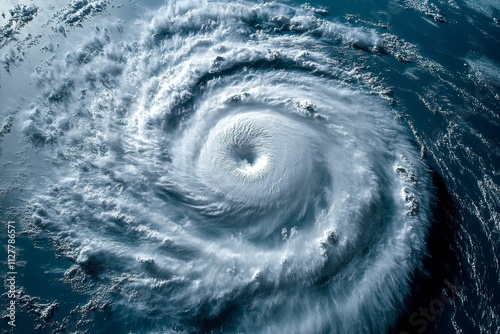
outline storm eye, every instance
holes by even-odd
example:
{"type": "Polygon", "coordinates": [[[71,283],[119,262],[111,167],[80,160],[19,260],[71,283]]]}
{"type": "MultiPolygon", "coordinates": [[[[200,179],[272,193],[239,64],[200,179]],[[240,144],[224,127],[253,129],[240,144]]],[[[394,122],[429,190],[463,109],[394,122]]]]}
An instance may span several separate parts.
{"type": "Polygon", "coordinates": [[[242,144],[238,144],[234,145],[231,149],[231,155],[236,162],[241,165],[248,165],[253,166],[257,160],[258,154],[257,150],[253,145],[246,143],[242,144]]]}

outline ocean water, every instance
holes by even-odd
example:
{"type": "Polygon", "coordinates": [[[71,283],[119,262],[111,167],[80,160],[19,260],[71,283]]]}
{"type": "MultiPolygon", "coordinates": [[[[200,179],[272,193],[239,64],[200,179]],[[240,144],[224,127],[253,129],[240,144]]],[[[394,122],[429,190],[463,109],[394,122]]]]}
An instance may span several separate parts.
{"type": "Polygon", "coordinates": [[[0,268],[5,279],[1,297],[2,333],[496,333],[500,327],[499,203],[500,11],[495,1],[318,1],[309,3],[286,1],[133,1],[80,0],[74,1],[8,1],[0,4],[0,161],[0,205],[2,254],[0,268]]]}

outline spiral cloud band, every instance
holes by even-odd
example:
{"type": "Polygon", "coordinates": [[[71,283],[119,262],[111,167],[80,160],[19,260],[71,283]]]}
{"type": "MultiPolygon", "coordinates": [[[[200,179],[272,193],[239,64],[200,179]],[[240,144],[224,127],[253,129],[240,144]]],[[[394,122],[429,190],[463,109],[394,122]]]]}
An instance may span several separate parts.
{"type": "Polygon", "coordinates": [[[76,263],[66,276],[74,284],[78,275],[94,278],[102,299],[111,299],[117,313],[126,318],[131,311],[150,332],[195,333],[218,329],[228,333],[384,333],[394,321],[409,291],[409,277],[419,268],[429,217],[430,183],[427,171],[404,128],[398,122],[387,101],[375,94],[375,78],[357,67],[363,56],[378,57],[383,42],[375,32],[333,23],[321,18],[323,12],[307,6],[297,8],[272,2],[264,4],[178,1],[140,21],[133,29],[113,25],[101,30],[76,50],[68,52],[63,61],[50,63],[36,74],[37,85],[45,92],[25,122],[24,134],[36,144],[51,143],[44,148],[62,167],[43,195],[34,198],[36,228],[47,230],[57,248],[76,263]]]}

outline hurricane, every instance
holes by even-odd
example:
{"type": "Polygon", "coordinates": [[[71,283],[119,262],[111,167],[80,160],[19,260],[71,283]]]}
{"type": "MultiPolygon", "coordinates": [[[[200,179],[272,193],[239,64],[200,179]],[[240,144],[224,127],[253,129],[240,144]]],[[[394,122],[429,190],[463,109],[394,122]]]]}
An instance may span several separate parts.
{"type": "MultiPolygon", "coordinates": [[[[53,34],[77,36],[78,43],[47,44],[44,61],[28,76],[33,94],[13,114],[24,144],[30,149],[31,191],[24,195],[23,223],[25,236],[67,261],[48,272],[60,273],[60,284],[79,296],[90,296],[75,309],[81,318],[74,328],[98,333],[117,328],[146,333],[382,333],[393,331],[415,290],[419,277],[427,277],[431,226],[441,219],[435,205],[441,201],[435,174],[426,159],[437,156],[405,112],[405,100],[394,95],[380,68],[411,62],[442,79],[439,65],[427,62],[416,47],[374,25],[355,25],[333,18],[325,7],[275,2],[235,2],[177,0],[133,14],[133,18],[99,21],[92,29],[79,30],[85,15],[101,16],[108,2],[79,2],[49,19],[53,34]]],[[[3,59],[9,70],[24,60],[6,52],[3,59]]],[[[44,314],[45,327],[60,305],[51,304],[44,314]]],[[[70,317],[58,320],[52,331],[66,331],[70,317]]],[[[438,86],[419,96],[423,102],[429,95],[441,100],[438,86]]],[[[405,72],[406,77],[418,76],[418,69],[405,72]]],[[[38,13],[24,8],[28,16],[38,13]]],[[[434,111],[432,101],[424,104],[434,111]]]]}

